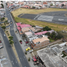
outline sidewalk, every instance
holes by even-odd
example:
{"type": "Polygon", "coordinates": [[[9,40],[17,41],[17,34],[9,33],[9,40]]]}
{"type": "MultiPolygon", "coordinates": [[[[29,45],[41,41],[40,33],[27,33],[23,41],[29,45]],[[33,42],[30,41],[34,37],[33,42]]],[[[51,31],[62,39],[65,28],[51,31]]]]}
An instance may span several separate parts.
{"type": "MultiPolygon", "coordinates": [[[[18,41],[21,40],[22,40],[22,44],[20,44],[24,53],[25,53],[26,48],[29,47],[23,40],[19,34],[20,33],[17,33],[15,32],[17,39],[18,37],[18,41]]],[[[37,65],[33,65],[35,64],[33,63],[31,53],[27,52],[27,55],[25,55],[27,59],[30,57],[30,59],[29,63],[30,67],[39,67],[37,65]]],[[[14,25],[14,31],[16,31],[17,31],[16,27],[14,25]]]]}

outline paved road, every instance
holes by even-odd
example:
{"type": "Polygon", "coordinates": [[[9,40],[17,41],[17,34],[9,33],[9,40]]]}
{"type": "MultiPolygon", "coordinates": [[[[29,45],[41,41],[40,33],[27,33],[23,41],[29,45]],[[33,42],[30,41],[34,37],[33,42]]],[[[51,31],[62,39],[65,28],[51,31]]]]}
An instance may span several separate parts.
{"type": "Polygon", "coordinates": [[[0,24],[4,23],[5,22],[1,22],[0,20],[0,24]]]}
{"type": "Polygon", "coordinates": [[[6,36],[4,36],[4,32],[0,26],[0,31],[2,35],[6,48],[9,58],[13,67],[19,67],[19,64],[18,64],[14,54],[12,49],[6,36]]]}
{"type": "Polygon", "coordinates": [[[28,14],[20,15],[17,17],[30,19],[41,21],[51,22],[60,24],[64,24],[67,25],[67,11],[59,11],[57,12],[47,12],[36,15],[32,14],[28,14]]]}
{"type": "Polygon", "coordinates": [[[19,18],[23,17],[21,18],[33,19],[38,15],[34,14],[23,14],[25,15],[21,14],[17,17],[21,17],[19,18]]]}
{"type": "MultiPolygon", "coordinates": [[[[11,24],[10,28],[10,32],[13,37],[14,44],[17,52],[18,54],[18,56],[20,60],[22,67],[30,67],[24,53],[22,49],[16,36],[14,32],[14,24],[13,23],[11,24]]],[[[12,19],[9,11],[6,6],[6,14],[8,15],[7,18],[12,22],[14,21],[12,19]]]]}
{"type": "Polygon", "coordinates": [[[40,15],[42,15],[53,16],[57,16],[66,17],[65,14],[67,14],[67,11],[56,11],[52,12],[45,12],[40,15]]]}

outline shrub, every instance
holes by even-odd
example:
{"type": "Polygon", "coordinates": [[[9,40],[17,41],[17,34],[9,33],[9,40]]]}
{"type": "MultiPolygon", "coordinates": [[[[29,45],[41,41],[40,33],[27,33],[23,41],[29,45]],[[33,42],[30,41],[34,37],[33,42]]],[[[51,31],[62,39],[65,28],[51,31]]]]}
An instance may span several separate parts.
{"type": "Polygon", "coordinates": [[[30,61],[30,57],[29,56],[28,61],[30,61]]]}
{"type": "Polygon", "coordinates": [[[46,25],[43,29],[43,31],[48,31],[52,29],[47,26],[46,25]]]}
{"type": "Polygon", "coordinates": [[[27,52],[25,51],[26,56],[27,54],[27,52]]]}
{"type": "Polygon", "coordinates": [[[19,41],[22,42],[22,40],[19,41]]]}
{"type": "Polygon", "coordinates": [[[8,39],[13,40],[13,37],[11,36],[8,37],[10,38],[8,39]]]}

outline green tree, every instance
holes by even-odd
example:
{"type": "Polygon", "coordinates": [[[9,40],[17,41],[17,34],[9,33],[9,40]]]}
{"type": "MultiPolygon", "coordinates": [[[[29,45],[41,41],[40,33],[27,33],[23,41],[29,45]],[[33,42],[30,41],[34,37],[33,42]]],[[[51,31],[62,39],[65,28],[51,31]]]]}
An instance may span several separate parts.
{"type": "Polygon", "coordinates": [[[2,26],[2,27],[5,31],[6,27],[6,26],[2,26]]]}
{"type": "Polygon", "coordinates": [[[13,40],[13,37],[11,36],[9,36],[9,40],[13,40]]]}
{"type": "Polygon", "coordinates": [[[50,36],[50,32],[48,32],[44,35],[50,36]]]}
{"type": "Polygon", "coordinates": [[[4,6],[5,5],[1,4],[2,8],[4,8],[4,6]]]}
{"type": "Polygon", "coordinates": [[[35,9],[34,5],[32,8],[35,9]]]}
{"type": "Polygon", "coordinates": [[[43,29],[43,31],[48,31],[52,29],[47,26],[46,25],[43,29]]]}
{"type": "Polygon", "coordinates": [[[51,2],[50,6],[54,6],[53,5],[51,2]]]}
{"type": "Polygon", "coordinates": [[[3,2],[2,0],[1,2],[3,2]]]}
{"type": "Polygon", "coordinates": [[[8,24],[8,23],[7,19],[4,23],[4,25],[8,24]]]}
{"type": "Polygon", "coordinates": [[[14,40],[9,40],[9,42],[11,45],[12,47],[14,42],[12,41],[14,40]]]}
{"type": "Polygon", "coordinates": [[[4,18],[1,18],[1,22],[2,21],[6,18],[2,17],[4,18]]]}

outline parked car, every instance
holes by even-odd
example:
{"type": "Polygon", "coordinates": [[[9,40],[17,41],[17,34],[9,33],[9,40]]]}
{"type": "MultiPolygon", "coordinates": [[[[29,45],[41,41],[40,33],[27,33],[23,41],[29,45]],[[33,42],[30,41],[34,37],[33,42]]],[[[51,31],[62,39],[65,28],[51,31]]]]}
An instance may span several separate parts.
{"type": "Polygon", "coordinates": [[[34,55],[32,60],[35,62],[37,61],[36,57],[34,55]]]}
{"type": "Polygon", "coordinates": [[[0,39],[0,43],[3,43],[1,41],[0,39]]]}
{"type": "Polygon", "coordinates": [[[4,47],[2,46],[1,44],[0,49],[4,47]]]}
{"type": "Polygon", "coordinates": [[[29,47],[25,49],[27,50],[26,51],[30,50],[32,48],[29,47]]]}
{"type": "Polygon", "coordinates": [[[22,40],[18,41],[22,44],[22,40]]]}
{"type": "Polygon", "coordinates": [[[0,45],[0,49],[4,47],[3,46],[1,42],[0,45]]]}
{"type": "Polygon", "coordinates": [[[26,44],[30,42],[26,41],[26,44]]]}

